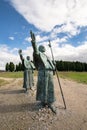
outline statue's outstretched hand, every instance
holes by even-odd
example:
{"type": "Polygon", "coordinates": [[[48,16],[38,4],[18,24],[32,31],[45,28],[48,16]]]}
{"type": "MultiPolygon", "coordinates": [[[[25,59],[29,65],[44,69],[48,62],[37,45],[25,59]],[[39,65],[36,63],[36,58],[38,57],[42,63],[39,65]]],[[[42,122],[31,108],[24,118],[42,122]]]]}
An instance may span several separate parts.
{"type": "Polygon", "coordinates": [[[31,31],[30,32],[32,41],[31,39],[31,42],[35,42],[36,40],[34,33],[31,31]]]}
{"type": "Polygon", "coordinates": [[[20,48],[18,52],[20,54],[22,54],[22,50],[20,48]]]}

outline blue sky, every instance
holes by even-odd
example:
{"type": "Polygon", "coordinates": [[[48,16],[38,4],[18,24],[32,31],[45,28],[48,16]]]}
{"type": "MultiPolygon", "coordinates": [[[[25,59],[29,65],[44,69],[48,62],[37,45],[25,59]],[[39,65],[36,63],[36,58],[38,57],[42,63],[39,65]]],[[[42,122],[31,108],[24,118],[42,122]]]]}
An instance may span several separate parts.
{"type": "Polygon", "coordinates": [[[0,60],[0,69],[5,69],[5,65],[6,63],[11,61],[16,64],[21,61],[18,54],[18,50],[21,49],[23,50],[23,54],[25,58],[29,54],[32,60],[32,55],[33,51],[31,46],[30,31],[31,29],[35,34],[38,47],[41,43],[42,44],[46,47],[46,54],[50,57],[51,57],[50,48],[49,50],[48,44],[48,40],[51,40],[53,52],[54,54],[55,60],[78,61],[76,60],[83,62],[87,62],[87,12],[87,1],[85,0],[48,0],[50,1],[44,0],[0,0],[0,55],[1,53],[0,60]]]}

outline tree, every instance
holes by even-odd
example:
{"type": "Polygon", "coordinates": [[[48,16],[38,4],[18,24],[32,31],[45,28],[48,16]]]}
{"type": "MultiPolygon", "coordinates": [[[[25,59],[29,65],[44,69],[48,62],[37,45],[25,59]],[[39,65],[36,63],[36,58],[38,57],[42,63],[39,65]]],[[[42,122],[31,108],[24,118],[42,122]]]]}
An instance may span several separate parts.
{"type": "Polygon", "coordinates": [[[19,61],[18,70],[21,71],[22,71],[22,65],[19,61]]]}
{"type": "Polygon", "coordinates": [[[5,70],[8,71],[9,71],[9,63],[6,63],[5,70]]]}
{"type": "MultiPolygon", "coordinates": [[[[55,61],[56,63],[57,70],[62,71],[87,71],[87,63],[83,63],[76,61],[77,62],[64,61],[60,60],[62,61],[55,61]]],[[[6,63],[5,68],[6,71],[11,71],[11,72],[15,70],[16,71],[23,71],[24,68],[23,67],[22,63],[20,62],[15,66],[13,62],[9,62],[11,63],[6,63]]],[[[32,62],[33,62],[33,61],[32,60],[32,62]]]]}
{"type": "Polygon", "coordinates": [[[82,64],[80,62],[76,61],[75,64],[75,71],[82,71],[82,64]]]}
{"type": "Polygon", "coordinates": [[[10,62],[9,67],[9,71],[13,72],[15,70],[15,66],[13,62],[10,62]]]}
{"type": "Polygon", "coordinates": [[[18,65],[16,65],[15,70],[15,71],[19,71],[18,65]]]}

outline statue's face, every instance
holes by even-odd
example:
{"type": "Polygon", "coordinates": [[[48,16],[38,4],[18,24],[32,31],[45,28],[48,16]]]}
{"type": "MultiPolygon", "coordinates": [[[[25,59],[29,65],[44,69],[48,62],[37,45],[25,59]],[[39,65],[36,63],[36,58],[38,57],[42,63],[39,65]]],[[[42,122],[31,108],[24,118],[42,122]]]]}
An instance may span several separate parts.
{"type": "Polygon", "coordinates": [[[41,45],[40,47],[39,45],[39,51],[41,52],[45,52],[45,47],[41,45]]]}
{"type": "Polygon", "coordinates": [[[26,59],[29,60],[30,60],[30,56],[27,56],[26,59]]]}

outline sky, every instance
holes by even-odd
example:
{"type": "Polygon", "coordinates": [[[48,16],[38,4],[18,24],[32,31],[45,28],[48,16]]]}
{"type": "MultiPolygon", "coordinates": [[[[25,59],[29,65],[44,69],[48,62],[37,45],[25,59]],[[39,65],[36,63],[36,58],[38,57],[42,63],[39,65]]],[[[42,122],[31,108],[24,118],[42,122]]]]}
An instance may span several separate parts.
{"type": "Polygon", "coordinates": [[[19,49],[22,49],[22,52],[25,59],[28,54],[31,58],[31,60],[33,59],[32,54],[33,54],[33,50],[31,45],[30,30],[35,33],[37,46],[42,45],[44,45],[46,49],[46,54],[51,58],[52,58],[51,51],[48,45],[49,43],[48,41],[50,40],[55,61],[56,60],[71,61],[76,61],[85,62],[87,63],[87,13],[87,0],[35,0],[0,0],[0,70],[5,70],[5,66],[7,62],[12,62],[15,64],[19,64],[17,63],[21,62],[18,52],[19,49]]]}

